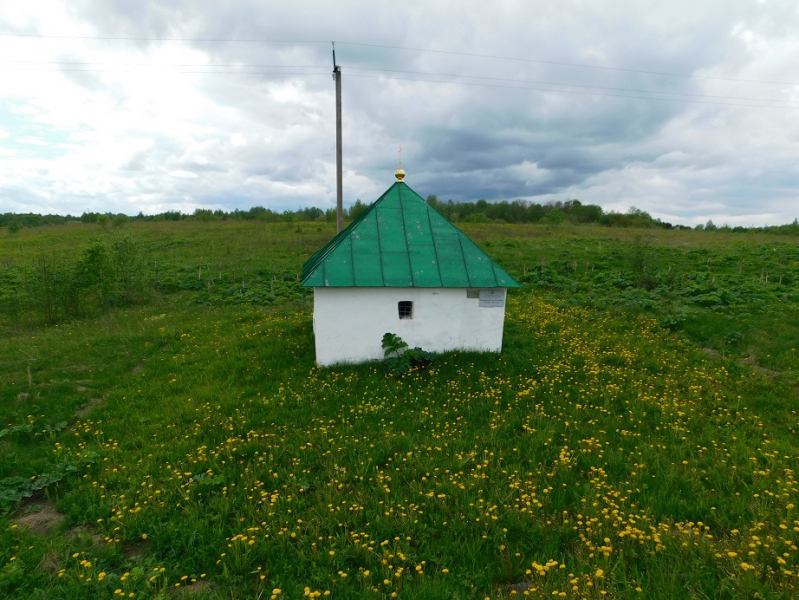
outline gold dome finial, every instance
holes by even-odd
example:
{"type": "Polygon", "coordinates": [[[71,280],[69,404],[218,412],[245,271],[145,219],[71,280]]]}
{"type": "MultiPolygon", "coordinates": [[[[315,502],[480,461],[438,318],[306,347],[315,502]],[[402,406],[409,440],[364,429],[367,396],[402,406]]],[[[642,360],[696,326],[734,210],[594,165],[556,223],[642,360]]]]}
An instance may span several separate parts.
{"type": "Polygon", "coordinates": [[[398,153],[398,168],[395,172],[395,176],[398,182],[402,182],[405,176],[405,172],[402,168],[401,163],[401,153],[402,149],[400,144],[399,146],[398,153]]]}

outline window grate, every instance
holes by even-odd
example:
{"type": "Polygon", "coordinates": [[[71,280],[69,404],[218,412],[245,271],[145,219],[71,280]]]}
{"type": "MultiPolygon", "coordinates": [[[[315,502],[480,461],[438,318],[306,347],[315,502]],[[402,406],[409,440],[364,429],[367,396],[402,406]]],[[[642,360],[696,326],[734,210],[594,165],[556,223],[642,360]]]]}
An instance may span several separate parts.
{"type": "Polygon", "coordinates": [[[400,319],[413,319],[413,301],[399,301],[398,304],[398,313],[400,319]]]}

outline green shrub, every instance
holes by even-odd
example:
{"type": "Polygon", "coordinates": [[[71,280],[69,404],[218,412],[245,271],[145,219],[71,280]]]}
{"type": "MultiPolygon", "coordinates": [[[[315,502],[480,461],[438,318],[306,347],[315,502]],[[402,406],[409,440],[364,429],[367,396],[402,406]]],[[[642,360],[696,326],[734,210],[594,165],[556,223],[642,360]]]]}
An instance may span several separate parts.
{"type": "Polygon", "coordinates": [[[385,364],[390,374],[398,378],[414,370],[423,368],[430,364],[436,357],[436,354],[427,352],[418,347],[409,349],[408,344],[397,335],[392,333],[385,333],[382,340],[382,345],[386,359],[385,364]]]}

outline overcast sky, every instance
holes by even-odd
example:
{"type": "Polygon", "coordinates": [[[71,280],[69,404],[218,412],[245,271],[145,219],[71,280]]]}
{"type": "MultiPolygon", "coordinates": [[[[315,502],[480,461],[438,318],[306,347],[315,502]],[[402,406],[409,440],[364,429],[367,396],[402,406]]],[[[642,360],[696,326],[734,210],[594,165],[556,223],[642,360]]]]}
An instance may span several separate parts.
{"type": "Polygon", "coordinates": [[[412,2],[294,1],[199,2],[187,0],[0,0],[0,212],[72,213],[88,211],[139,213],[262,206],[277,210],[335,206],[335,88],[332,76],[331,40],[343,73],[344,203],[375,200],[392,182],[400,143],[407,183],[421,195],[436,194],[440,200],[529,200],[541,203],[574,198],[620,212],[634,206],[671,223],[753,225],[788,223],[799,217],[799,9],[797,1],[681,0],[654,3],[629,0],[416,1],[412,2]]]}

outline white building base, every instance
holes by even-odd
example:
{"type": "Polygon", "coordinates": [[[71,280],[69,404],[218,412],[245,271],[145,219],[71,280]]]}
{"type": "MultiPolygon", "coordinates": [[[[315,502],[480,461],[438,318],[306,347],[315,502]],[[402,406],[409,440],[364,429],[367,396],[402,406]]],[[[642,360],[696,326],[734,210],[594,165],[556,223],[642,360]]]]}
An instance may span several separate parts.
{"type": "Polygon", "coordinates": [[[395,333],[412,347],[419,347],[426,351],[441,352],[459,349],[466,350],[500,352],[502,347],[506,290],[502,288],[471,290],[460,288],[348,288],[314,287],[314,328],[317,364],[354,363],[385,358],[381,340],[385,333],[395,333]],[[412,318],[400,318],[398,308],[399,301],[412,301],[412,318]]]}

